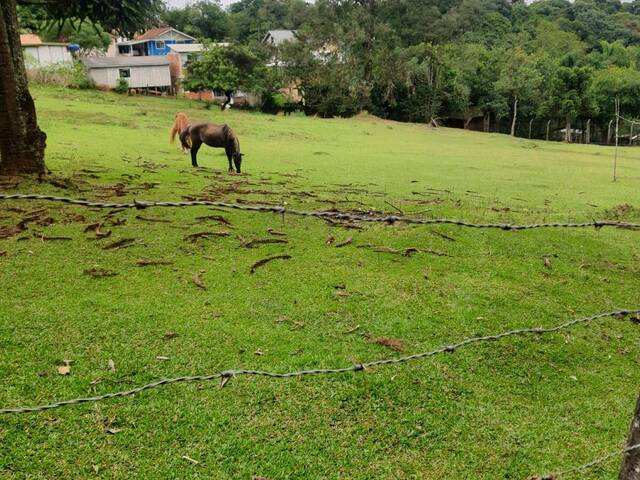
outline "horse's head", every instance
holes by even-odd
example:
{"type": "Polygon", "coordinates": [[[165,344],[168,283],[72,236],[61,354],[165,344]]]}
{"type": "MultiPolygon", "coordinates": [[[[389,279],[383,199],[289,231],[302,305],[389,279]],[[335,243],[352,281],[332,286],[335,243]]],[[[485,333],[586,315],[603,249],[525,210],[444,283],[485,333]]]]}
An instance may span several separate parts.
{"type": "Polygon", "coordinates": [[[239,152],[235,152],[234,154],[233,152],[233,159],[236,169],[237,173],[241,173],[241,166],[243,155],[243,154],[239,152]]]}

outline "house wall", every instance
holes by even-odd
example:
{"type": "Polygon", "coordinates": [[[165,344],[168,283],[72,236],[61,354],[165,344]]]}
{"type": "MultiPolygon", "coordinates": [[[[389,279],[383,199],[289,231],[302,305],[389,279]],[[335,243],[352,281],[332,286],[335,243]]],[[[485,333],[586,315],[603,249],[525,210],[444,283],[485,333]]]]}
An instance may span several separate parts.
{"type": "Polygon", "coordinates": [[[158,56],[166,55],[170,52],[169,45],[178,43],[183,44],[189,44],[194,43],[194,41],[178,35],[170,31],[159,37],[158,40],[161,40],[165,42],[164,48],[158,48],[156,44],[156,40],[151,40],[147,42],[148,51],[148,55],[153,56],[160,55],[158,56]]]}
{"type": "Polygon", "coordinates": [[[131,76],[127,79],[130,88],[163,87],[167,87],[171,86],[171,77],[168,64],[163,66],[148,66],[126,67],[92,68],[89,71],[89,75],[98,86],[104,86],[112,88],[116,86],[118,81],[120,68],[130,68],[131,76]]]}
{"type": "Polygon", "coordinates": [[[25,60],[28,67],[31,61],[41,66],[45,66],[58,63],[72,62],[72,57],[70,53],[64,45],[45,45],[29,46],[22,47],[25,55],[25,60]]]}

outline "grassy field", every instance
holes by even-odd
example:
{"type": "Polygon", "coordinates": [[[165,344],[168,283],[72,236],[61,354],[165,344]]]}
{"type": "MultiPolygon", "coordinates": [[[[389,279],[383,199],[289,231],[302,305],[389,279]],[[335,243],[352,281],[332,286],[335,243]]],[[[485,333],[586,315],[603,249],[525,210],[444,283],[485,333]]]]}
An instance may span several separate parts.
{"type": "MultiPolygon", "coordinates": [[[[354,231],[313,219],[198,208],[108,212],[44,203],[0,202],[0,228],[12,227],[35,211],[27,229],[0,242],[0,365],[0,408],[31,405],[131,388],[159,378],[211,373],[235,367],[282,371],[341,366],[400,354],[375,338],[395,339],[408,355],[473,336],[522,327],[547,326],[617,308],[640,306],[640,233],[626,230],[544,230],[509,232],[440,227],[368,225],[354,231]],[[446,254],[418,253],[409,257],[359,248],[370,244],[398,249],[415,248],[446,254]],[[251,264],[272,254],[291,254],[292,260],[273,262],[249,274],[251,264]],[[245,240],[286,237],[288,243],[243,248],[245,240]],[[190,242],[184,237],[201,231],[228,232],[229,236],[190,242]],[[95,223],[112,236],[98,240],[85,226],[95,223]],[[103,249],[121,239],[136,239],[129,248],[103,249]],[[84,272],[97,267],[118,275],[96,278],[84,272]],[[138,267],[139,259],[162,260],[166,265],[138,267]],[[353,243],[340,248],[327,244],[328,237],[353,243]],[[70,361],[70,375],[57,373],[64,360],[70,361]],[[229,224],[203,217],[221,215],[229,224]],[[193,283],[198,273],[207,290],[193,283]],[[267,229],[287,234],[275,237],[267,229]]],[[[450,355],[354,374],[286,380],[238,377],[221,389],[219,383],[176,385],[126,398],[26,415],[0,417],[0,478],[227,478],[310,479],[323,478],[520,479],[581,464],[623,445],[640,383],[640,327],[629,320],[607,319],[559,333],[472,346],[450,355]]],[[[429,218],[447,217],[500,222],[579,221],[603,218],[640,222],[640,151],[622,148],[617,183],[611,181],[612,150],[605,147],[566,145],[388,122],[367,116],[346,120],[325,120],[209,110],[194,102],[52,89],[34,90],[42,127],[48,134],[47,161],[55,182],[7,181],[2,191],[44,193],[103,200],[206,198],[231,202],[283,203],[304,209],[379,210],[429,218]],[[229,123],[240,137],[245,159],[243,176],[228,176],[223,152],[202,147],[199,170],[191,169],[189,158],[168,144],[168,130],[176,111],[185,111],[194,119],[229,123]]],[[[618,458],[574,478],[589,479],[615,478],[618,458]]]]}

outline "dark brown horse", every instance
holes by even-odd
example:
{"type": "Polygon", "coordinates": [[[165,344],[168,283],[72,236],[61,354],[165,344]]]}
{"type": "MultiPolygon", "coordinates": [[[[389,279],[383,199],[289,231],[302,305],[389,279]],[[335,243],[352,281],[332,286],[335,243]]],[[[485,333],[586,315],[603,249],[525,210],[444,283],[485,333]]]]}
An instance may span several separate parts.
{"type": "Polygon", "coordinates": [[[235,166],[237,173],[241,173],[241,166],[243,154],[240,151],[240,146],[238,138],[230,127],[227,124],[219,125],[208,123],[202,123],[189,126],[181,131],[180,136],[181,143],[184,149],[190,149],[193,167],[198,167],[197,160],[197,155],[198,151],[203,144],[216,148],[224,148],[229,162],[229,172],[233,173],[232,159],[235,166]]]}

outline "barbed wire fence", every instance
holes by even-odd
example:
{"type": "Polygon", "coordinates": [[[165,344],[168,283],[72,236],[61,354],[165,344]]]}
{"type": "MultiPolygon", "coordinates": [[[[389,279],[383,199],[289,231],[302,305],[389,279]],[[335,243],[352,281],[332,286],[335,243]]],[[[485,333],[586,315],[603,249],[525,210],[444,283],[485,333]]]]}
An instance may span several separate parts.
{"type": "Polygon", "coordinates": [[[341,368],[304,370],[282,373],[254,370],[227,370],[207,375],[178,377],[171,379],[163,379],[129,390],[90,397],[61,401],[39,406],[0,409],[0,415],[39,412],[84,403],[97,402],[118,397],[125,397],[148,390],[179,383],[204,382],[219,379],[229,379],[241,376],[257,376],[275,379],[282,379],[306,376],[340,374],[351,372],[361,372],[375,367],[400,364],[446,353],[453,353],[463,347],[476,343],[499,340],[507,337],[551,333],[570,328],[579,324],[583,324],[607,317],[615,317],[622,318],[632,315],[640,315],[640,309],[633,310],[621,309],[591,316],[572,320],[553,327],[543,327],[516,329],[494,335],[471,337],[456,343],[445,345],[433,350],[402,357],[396,357],[372,361],[341,368]]]}
{"type": "MultiPolygon", "coordinates": [[[[473,337],[429,351],[402,357],[388,358],[341,368],[301,370],[285,373],[255,370],[227,370],[207,375],[186,376],[169,379],[163,379],[124,391],[114,392],[92,397],[81,397],[37,406],[0,409],[0,415],[19,414],[41,412],[73,405],[96,402],[129,396],[149,390],[180,383],[208,382],[219,379],[222,387],[232,378],[243,376],[266,377],[272,379],[283,379],[310,376],[340,374],[363,371],[380,366],[397,365],[446,353],[453,353],[463,347],[481,342],[496,341],[507,337],[551,333],[607,317],[623,318],[632,315],[640,316],[640,309],[620,309],[587,317],[575,319],[552,327],[523,328],[492,335],[473,337]]],[[[235,210],[294,215],[339,220],[393,224],[400,223],[423,225],[445,224],[473,228],[483,228],[513,231],[547,228],[582,228],[593,227],[597,229],[605,227],[640,230],[640,224],[605,220],[577,223],[541,223],[520,225],[504,223],[473,223],[449,218],[431,219],[422,219],[392,215],[367,215],[332,211],[305,211],[279,206],[236,204],[214,201],[191,201],[177,202],[155,201],[136,201],[123,203],[99,202],[47,195],[29,194],[1,194],[0,200],[50,201],[91,208],[108,209],[142,209],[154,207],[184,207],[207,206],[235,210]]],[[[640,451],[640,443],[636,443],[579,466],[540,476],[534,476],[531,480],[552,480],[588,469],[617,457],[640,451]]],[[[632,432],[635,425],[640,431],[640,398],[636,415],[638,419],[632,423],[632,432]]],[[[616,128],[616,145],[619,136],[616,128]]]]}
{"type": "Polygon", "coordinates": [[[47,195],[29,194],[1,194],[0,201],[18,200],[55,202],[91,208],[108,209],[143,209],[155,207],[171,207],[176,208],[206,206],[236,210],[320,218],[333,220],[391,224],[402,223],[420,225],[432,225],[445,224],[471,228],[486,229],[497,229],[509,231],[516,231],[549,228],[587,228],[592,227],[598,229],[606,227],[625,229],[640,230],[640,223],[621,222],[608,220],[594,220],[587,222],[574,223],[570,222],[550,222],[518,225],[506,223],[474,223],[451,218],[424,219],[393,215],[356,214],[347,212],[329,211],[311,211],[292,209],[283,206],[240,204],[234,204],[217,201],[183,201],[179,202],[157,201],[135,201],[125,203],[99,202],[47,195]]]}

